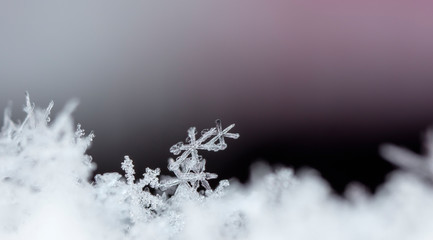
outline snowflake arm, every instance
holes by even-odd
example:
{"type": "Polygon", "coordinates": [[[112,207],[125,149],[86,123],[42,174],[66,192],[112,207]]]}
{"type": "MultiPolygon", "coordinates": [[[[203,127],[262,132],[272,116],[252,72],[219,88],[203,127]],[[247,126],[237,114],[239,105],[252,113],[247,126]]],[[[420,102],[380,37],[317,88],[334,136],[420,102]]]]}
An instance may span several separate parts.
{"type": "Polygon", "coordinates": [[[427,178],[433,181],[433,129],[430,129],[426,134],[424,138],[424,144],[423,149],[425,153],[424,155],[419,155],[411,151],[394,145],[388,144],[381,147],[381,154],[386,160],[407,171],[415,173],[427,178]]]}
{"type": "Polygon", "coordinates": [[[128,185],[133,185],[135,180],[135,175],[134,177],[135,172],[133,163],[129,156],[125,156],[125,158],[121,165],[122,170],[126,171],[125,172],[125,175],[127,182],[128,185]]]}
{"type": "Polygon", "coordinates": [[[235,139],[239,138],[239,134],[235,133],[228,133],[236,124],[232,124],[223,130],[222,131],[221,121],[216,119],[216,127],[209,130],[202,130],[202,136],[196,141],[196,129],[197,128],[193,127],[188,130],[188,136],[187,141],[190,144],[185,144],[182,142],[177,143],[170,148],[170,152],[175,155],[179,155],[183,151],[184,151],[176,160],[173,164],[180,165],[191,155],[192,160],[201,158],[200,157],[197,152],[198,150],[217,151],[224,150],[227,146],[224,140],[224,137],[235,139]],[[213,136],[215,136],[207,142],[204,142],[213,136]],[[218,141],[219,139],[219,143],[215,143],[218,141]]]}
{"type": "Polygon", "coordinates": [[[143,178],[141,179],[140,180],[138,184],[142,188],[148,185],[149,186],[154,189],[159,188],[160,185],[158,176],[160,175],[160,169],[158,168],[154,169],[156,170],[149,169],[151,168],[146,168],[146,173],[143,174],[143,178]]]}

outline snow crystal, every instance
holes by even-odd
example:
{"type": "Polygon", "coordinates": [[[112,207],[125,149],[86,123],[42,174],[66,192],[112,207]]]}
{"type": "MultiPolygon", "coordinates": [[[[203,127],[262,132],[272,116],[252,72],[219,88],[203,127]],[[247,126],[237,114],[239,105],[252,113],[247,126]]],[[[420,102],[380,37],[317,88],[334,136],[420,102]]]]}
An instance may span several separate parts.
{"type": "Polygon", "coordinates": [[[201,132],[201,137],[196,140],[196,128],[193,127],[188,130],[187,144],[180,142],[174,145],[170,148],[170,152],[176,155],[182,154],[175,159],[177,160],[169,159],[168,169],[176,174],[176,178],[168,180],[163,183],[163,189],[166,189],[172,186],[181,185],[185,187],[191,188],[196,191],[200,184],[208,191],[212,190],[207,180],[217,178],[217,174],[205,172],[205,167],[206,161],[202,156],[198,154],[198,150],[217,151],[224,150],[227,146],[224,139],[225,137],[235,139],[239,138],[239,134],[235,133],[228,133],[235,125],[233,124],[222,130],[221,120],[216,120],[216,127],[208,130],[206,129],[201,132]]]}

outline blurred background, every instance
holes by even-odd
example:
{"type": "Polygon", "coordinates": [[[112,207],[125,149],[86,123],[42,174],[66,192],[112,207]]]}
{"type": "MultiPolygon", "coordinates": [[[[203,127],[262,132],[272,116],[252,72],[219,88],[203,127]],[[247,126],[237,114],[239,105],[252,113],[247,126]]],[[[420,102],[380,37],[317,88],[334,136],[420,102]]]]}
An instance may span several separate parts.
{"type": "Polygon", "coordinates": [[[429,1],[407,1],[383,0],[347,1],[341,0],[319,1],[292,0],[288,1],[194,0],[181,1],[53,0],[34,1],[30,0],[16,1],[0,0],[0,107],[5,108],[10,99],[13,103],[15,119],[22,118],[21,108],[24,103],[24,92],[28,90],[38,106],[46,106],[51,99],[55,101],[54,116],[70,98],[80,99],[80,105],[73,116],[87,130],[94,130],[96,138],[89,152],[98,166],[97,172],[118,171],[124,155],[129,155],[135,162],[139,176],[148,167],[160,167],[164,174],[170,174],[166,169],[170,146],[186,138],[186,130],[193,125],[199,129],[214,127],[214,119],[221,119],[225,126],[236,122],[235,131],[242,136],[237,140],[228,140],[228,149],[223,152],[202,153],[207,160],[207,170],[219,174],[220,178],[236,178],[247,181],[250,164],[260,160],[275,165],[315,168],[340,193],[350,181],[361,182],[374,191],[393,167],[380,157],[378,149],[381,143],[391,142],[420,152],[420,135],[433,121],[433,3],[429,1]]]}

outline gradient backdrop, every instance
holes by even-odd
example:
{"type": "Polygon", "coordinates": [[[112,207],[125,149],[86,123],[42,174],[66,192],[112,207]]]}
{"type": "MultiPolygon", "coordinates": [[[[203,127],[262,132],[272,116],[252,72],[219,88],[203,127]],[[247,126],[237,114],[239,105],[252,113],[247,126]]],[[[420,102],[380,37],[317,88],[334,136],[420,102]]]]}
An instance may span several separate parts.
{"type": "Polygon", "coordinates": [[[135,160],[139,174],[147,167],[159,167],[165,171],[171,145],[186,138],[187,127],[196,126],[200,129],[212,127],[215,119],[220,118],[225,124],[236,123],[236,131],[241,134],[240,140],[230,141],[227,151],[219,153],[205,153],[208,169],[224,178],[236,177],[246,181],[251,163],[260,160],[297,167],[308,166],[317,169],[337,191],[342,191],[349,181],[359,181],[374,189],[393,167],[379,156],[378,148],[381,143],[388,142],[409,146],[416,151],[420,150],[420,133],[433,122],[433,2],[412,0],[316,1],[296,0],[282,1],[198,0],[176,1],[61,0],[23,1],[0,0],[0,107],[6,107],[9,100],[13,100],[15,118],[23,117],[20,109],[24,102],[24,93],[27,89],[38,106],[46,106],[51,99],[56,102],[55,113],[71,98],[78,98],[81,103],[74,117],[86,130],[95,130],[96,138],[90,152],[98,166],[97,172],[119,171],[123,155],[128,154],[135,160]]]}

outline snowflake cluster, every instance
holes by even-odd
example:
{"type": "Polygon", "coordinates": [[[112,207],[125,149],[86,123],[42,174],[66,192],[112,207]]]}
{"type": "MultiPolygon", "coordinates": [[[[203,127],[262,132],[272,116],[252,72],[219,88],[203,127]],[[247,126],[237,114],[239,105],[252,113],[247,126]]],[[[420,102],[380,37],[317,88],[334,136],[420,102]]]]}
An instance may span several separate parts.
{"type": "MultiPolygon", "coordinates": [[[[197,196],[210,196],[213,192],[207,180],[217,178],[216,174],[205,172],[206,161],[202,156],[198,154],[198,150],[218,151],[223,150],[227,147],[224,138],[228,138],[237,139],[240,134],[228,132],[236,125],[232,124],[223,130],[220,120],[216,120],[216,127],[203,130],[200,138],[196,140],[196,128],[193,127],[188,130],[187,144],[180,142],[174,145],[170,148],[170,152],[176,155],[182,154],[174,160],[171,157],[169,160],[168,169],[174,173],[176,177],[171,177],[165,176],[164,180],[160,181],[159,177],[160,173],[160,168],[154,170],[147,168],[142,178],[136,181],[133,161],[127,155],[121,165],[122,170],[125,172],[124,178],[125,182],[122,181],[122,175],[115,173],[106,173],[102,175],[97,175],[95,185],[98,190],[98,198],[104,200],[112,196],[106,196],[107,192],[116,193],[122,193],[116,199],[127,206],[122,210],[125,219],[129,224],[128,229],[133,225],[139,222],[148,222],[156,217],[160,216],[162,212],[166,212],[170,200],[165,191],[174,187],[177,187],[174,196],[179,202],[179,198],[186,199],[197,198],[197,196]],[[200,183],[206,190],[205,194],[199,192],[198,190],[200,183]],[[153,195],[150,190],[157,193],[153,195]]],[[[217,194],[223,188],[228,187],[228,181],[223,179],[218,187],[217,194]]],[[[82,134],[81,130],[77,130],[82,134]]]]}

